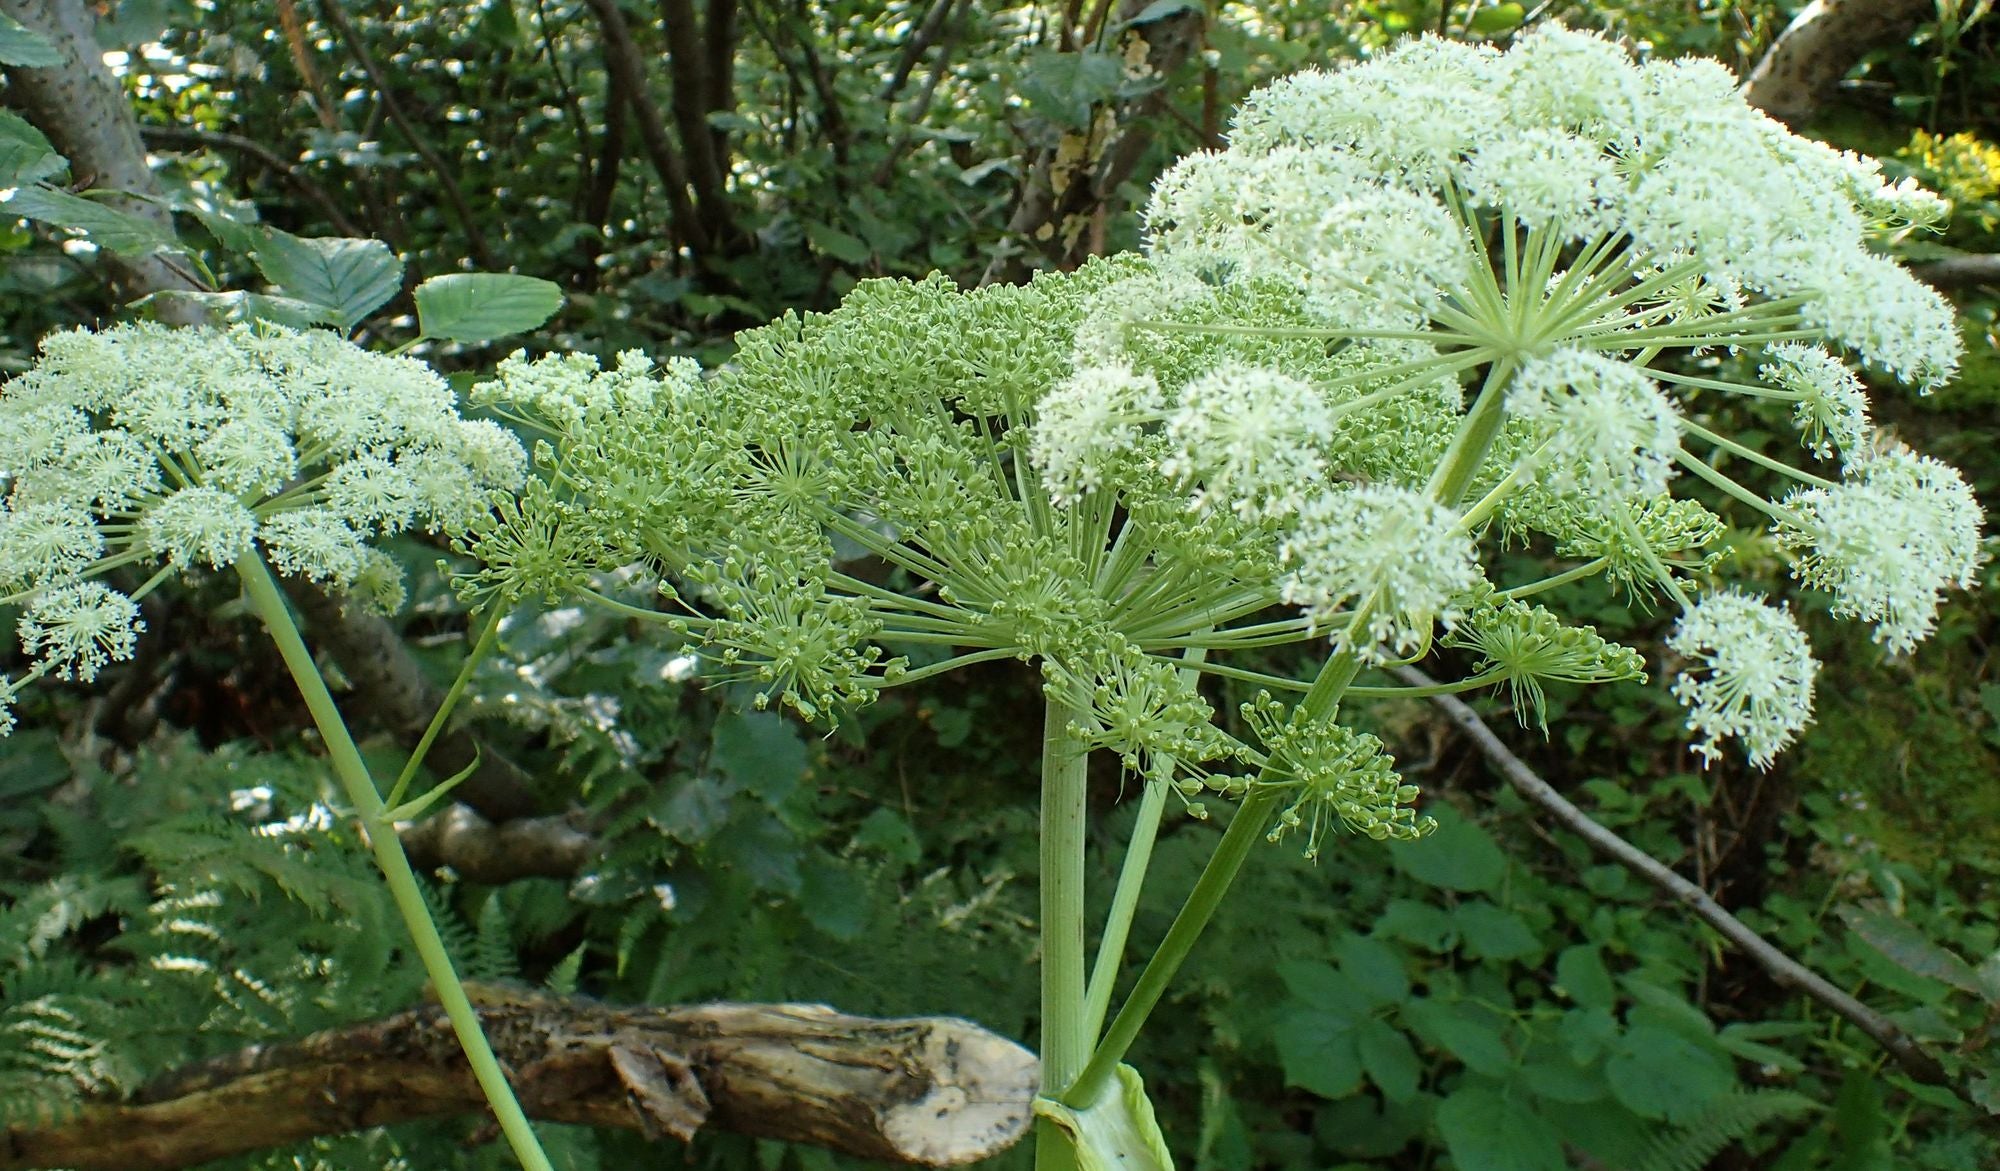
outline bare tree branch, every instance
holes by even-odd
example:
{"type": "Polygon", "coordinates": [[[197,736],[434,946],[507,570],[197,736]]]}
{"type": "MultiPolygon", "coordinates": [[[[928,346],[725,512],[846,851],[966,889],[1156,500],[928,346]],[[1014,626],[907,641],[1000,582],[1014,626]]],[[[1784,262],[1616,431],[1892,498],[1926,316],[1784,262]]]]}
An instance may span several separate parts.
{"type": "Polygon", "coordinates": [[[706,226],[696,212],[690,196],[690,180],[679,153],[666,128],[666,122],[649,89],[643,58],[616,0],[586,0],[598,19],[607,69],[625,95],[637,123],[640,140],[665,189],[676,238],[697,253],[708,253],[713,243],[706,226]]]}
{"type": "Polygon", "coordinates": [[[393,92],[388,79],[378,66],[373,55],[337,0],[322,0],[321,8],[369,78],[384,113],[431,170],[463,231],[473,260],[483,269],[497,270],[499,266],[488,245],[478,220],[467,203],[450,164],[406,116],[393,92]]]}
{"type": "Polygon", "coordinates": [[[1779,35],[1745,82],[1743,91],[1746,101],[1793,127],[1808,121],[1833,89],[1863,56],[1873,49],[1904,40],[1919,23],[1936,13],[1936,0],[1812,0],[1779,35]]]}
{"type": "MultiPolygon", "coordinates": [[[[480,1007],[482,1022],[531,1116],[544,1120],[638,1130],[688,1140],[703,1126],[823,1146],[868,1158],[928,1166],[960,1165],[1006,1149],[1026,1131],[1039,1070],[1033,1053],[966,1020],[937,1017],[886,1020],[848,1016],[815,1004],[717,1004],[672,1008],[613,1008],[584,1000],[530,997],[480,1007]]],[[[285,1044],[258,1046],[170,1073],[125,1103],[89,1105],[79,1115],[49,1126],[13,1126],[0,1133],[0,1171],[59,1166],[79,1171],[163,1171],[324,1135],[415,1119],[481,1113],[486,1107],[441,1008],[430,1006],[285,1044]]]]}
{"type": "Polygon", "coordinates": [[[362,234],[325,189],[310,179],[296,166],[265,145],[243,135],[181,127],[159,126],[141,126],[142,139],[156,145],[232,151],[244,155],[269,170],[316,207],[335,230],[345,236],[354,237],[362,234]]]}
{"type": "Polygon", "coordinates": [[[1909,264],[1909,271],[1913,275],[1941,291],[1953,291],[1981,286],[2000,287],[2000,254],[1968,254],[1931,261],[1909,264]]]}
{"type": "MultiPolygon", "coordinates": [[[[1784,953],[1719,905],[1706,891],[1593,819],[1561,795],[1510,750],[1468,705],[1451,695],[1437,695],[1430,698],[1517,792],[1598,851],[1633,871],[1684,906],[1758,964],[1778,985],[1797,990],[1854,1025],[1883,1048],[1905,1072],[1920,1082],[1946,1086],[1964,1094],[1936,1057],[1894,1023],[1784,953]]],[[[1397,667],[1392,672],[1405,682],[1420,687],[1436,686],[1435,680],[1414,667],[1397,667]]]]}

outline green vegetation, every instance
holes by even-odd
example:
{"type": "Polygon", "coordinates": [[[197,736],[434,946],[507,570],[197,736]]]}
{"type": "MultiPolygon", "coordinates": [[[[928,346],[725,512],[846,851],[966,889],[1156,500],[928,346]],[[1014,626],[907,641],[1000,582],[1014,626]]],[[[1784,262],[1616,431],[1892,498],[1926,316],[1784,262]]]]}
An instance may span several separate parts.
{"type": "MultiPolygon", "coordinates": [[[[1989,1050],[2000,997],[2000,692],[1988,651],[1999,596],[1977,550],[1975,493],[1996,490],[1994,277],[1939,279],[1958,317],[1879,258],[1946,267],[2000,239],[1986,11],[1954,7],[1874,52],[1799,132],[1873,154],[1951,203],[1944,231],[1911,230],[1927,202],[1801,146],[1795,192],[1836,189],[1852,235],[1792,214],[1747,228],[1703,188],[1742,142],[1789,143],[1734,105],[1676,181],[1581,229],[1546,171],[1446,143],[1439,180],[1409,127],[1301,123],[1342,75],[1262,92],[1221,154],[1230,109],[1273,77],[1368,57],[1391,110],[1435,98],[1394,89],[1406,31],[1558,61],[1545,73],[1451,75],[1550,151],[1601,132],[1577,107],[1641,66],[1545,17],[1748,69],[1790,12],[1753,5],[1513,6],[1142,5],[532,3],[403,8],[164,2],[101,14],[160,189],[122,200],[31,98],[51,37],[0,21],[11,113],[0,113],[3,272],[0,608],[21,637],[1,648],[0,1125],[45,1128],[195,1060],[441,1000],[479,1051],[459,982],[515,981],[619,1003],[798,999],[873,1015],[958,1014],[1044,1049],[1044,1125],[995,1168],[1172,1158],[1194,1169],[1969,1171],[1999,1163],[2000,1066],[1989,1050]],[[1896,1057],[1505,785],[1426,699],[1463,692],[1525,761],[1604,826],[1689,877],[1772,943],[1884,1017],[1922,1058],[1896,1057]],[[588,848],[488,873],[394,832],[460,799],[504,825],[555,817],[588,848]],[[1285,153],[1348,133],[1367,175],[1285,153]],[[1846,296],[1786,265],[1850,248],[1846,296]],[[1612,410],[1637,424],[1575,443],[1569,417],[1612,410]],[[1121,1062],[1143,1073],[1149,1110],[1125,1107],[1121,1062]],[[1924,575],[1870,577],[1875,557],[1908,557],[1924,575]],[[424,679],[397,700],[383,662],[424,679]],[[1423,655],[1431,690],[1393,670],[1423,655]]],[[[682,1155],[634,1133],[527,1123],[500,1109],[506,1143],[468,1118],[370,1130],[227,1160],[227,1167],[624,1167],[682,1155]]],[[[704,1132],[686,1152],[694,1166],[810,1171],[860,1163],[820,1149],[704,1132]]],[[[1647,98],[1713,99],[1716,75],[1645,65],[1647,98]]],[[[1494,59],[1452,47],[1424,67],[1486,70],[1494,59]]],[[[475,1056],[497,1105],[504,1070],[475,1056]]]]}

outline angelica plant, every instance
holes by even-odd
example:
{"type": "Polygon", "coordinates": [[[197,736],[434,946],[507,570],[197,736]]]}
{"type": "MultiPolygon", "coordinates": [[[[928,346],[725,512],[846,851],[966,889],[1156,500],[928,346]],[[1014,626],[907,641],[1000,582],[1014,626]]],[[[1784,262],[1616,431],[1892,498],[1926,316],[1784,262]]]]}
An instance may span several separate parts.
{"type": "MultiPolygon", "coordinates": [[[[49,335],[33,368],[0,389],[0,606],[19,607],[19,642],[31,665],[20,677],[0,677],[0,735],[13,728],[12,702],[22,687],[44,678],[90,682],[109,664],[130,658],[144,630],[139,601],[176,577],[230,570],[274,640],[309,709],[435,990],[512,1145],[528,1169],[550,1167],[482,1034],[393,826],[429,807],[450,785],[404,802],[422,747],[386,796],[377,789],[294,622],[272,572],[324,585],[360,605],[389,612],[404,598],[401,569],[374,542],[415,526],[449,534],[490,512],[489,494],[519,489],[528,464],[518,439],[498,424],[461,418],[450,387],[421,362],[367,352],[333,333],[248,324],[230,329],[176,329],[143,323],[49,335]]],[[[496,610],[467,668],[491,644],[499,615],[496,610]]]]}
{"type": "Polygon", "coordinates": [[[1596,36],[1547,26],[1504,51],[1423,38],[1337,71],[1302,73],[1251,95],[1224,150],[1184,159],[1159,182],[1148,209],[1149,252],[968,293],[943,280],[864,283],[832,314],[787,318],[741,336],[735,359],[712,373],[626,354],[608,371],[581,357],[509,361],[474,396],[539,437],[527,493],[476,522],[463,547],[483,562],[461,585],[473,600],[577,595],[704,647],[717,677],[753,682],[759,700],[826,722],[888,688],[998,657],[1036,663],[1048,706],[1042,756],[1042,1167],[1163,1165],[1167,1161],[1138,1077],[1120,1062],[1256,842],[1294,837],[1315,854],[1335,828],[1405,840],[1429,828],[1379,742],[1346,718],[1348,700],[1410,690],[1361,685],[1365,668],[1421,658],[1440,642],[1476,653],[1474,670],[1441,690],[1507,687],[1524,720],[1540,720],[1544,683],[1638,680],[1642,657],[1534,601],[1552,587],[1597,576],[1633,603],[1677,608],[1667,667],[1699,753],[1713,759],[1731,743],[1764,766],[1810,721],[1814,659],[1786,604],[1720,579],[1718,499],[1795,554],[1795,576],[1903,652],[1930,630],[1942,592],[1969,584],[1979,564],[1980,512],[1961,476],[1875,430],[1857,367],[1928,390],[1952,376],[1959,348],[1950,307],[1869,245],[1938,220],[1940,201],[1911,185],[1887,185],[1873,162],[1800,139],[1742,103],[1729,72],[1709,61],[1646,61],[1596,36]],[[1154,834],[1174,799],[1193,817],[1236,806],[1205,870],[1113,1017],[1109,1010],[1154,834]],[[1139,817],[1093,965],[1086,962],[1082,896],[1085,760],[1101,749],[1142,781],[1139,817]],[[1798,426],[1800,451],[1774,455],[1714,430],[1712,407],[1733,397],[1780,404],[1798,426]],[[1318,643],[1326,657],[1311,679],[1278,678],[1230,661],[1234,651],[1318,643]],[[1534,581],[1495,581],[1490,556],[1502,541],[1533,542],[1566,564],[1534,581]],[[1205,673],[1261,688],[1237,720],[1220,720],[1197,681],[1205,673]],[[650,607],[604,590],[600,570],[646,566],[662,598],[650,607]],[[853,567],[863,557],[894,571],[887,585],[853,567]]]}

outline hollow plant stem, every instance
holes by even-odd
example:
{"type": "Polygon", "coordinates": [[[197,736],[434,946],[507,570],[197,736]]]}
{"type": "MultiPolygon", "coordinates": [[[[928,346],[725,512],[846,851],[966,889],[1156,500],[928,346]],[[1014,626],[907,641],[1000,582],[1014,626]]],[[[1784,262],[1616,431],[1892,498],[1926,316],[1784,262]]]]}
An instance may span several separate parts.
{"type": "Polygon", "coordinates": [[[397,834],[385,818],[386,808],[372,778],[266,564],[257,555],[245,555],[235,563],[247,597],[277,647],[325,743],[332,768],[364,826],[371,850],[439,1000],[508,1143],[526,1171],[554,1171],[505,1077],[453,966],[397,834]]]}
{"type": "MultiPolygon", "coordinates": [[[[1050,698],[1046,708],[1042,762],[1042,803],[1040,821],[1041,1003],[1041,1089],[1044,1096],[1057,1097],[1079,1073],[1089,1056],[1094,1038],[1086,1029],[1085,914],[1085,856],[1087,748],[1068,731],[1075,714],[1068,705],[1050,698]]],[[[1073,1150],[1047,1118],[1037,1121],[1036,1171],[1074,1171],[1077,1161],[1073,1150]]]]}

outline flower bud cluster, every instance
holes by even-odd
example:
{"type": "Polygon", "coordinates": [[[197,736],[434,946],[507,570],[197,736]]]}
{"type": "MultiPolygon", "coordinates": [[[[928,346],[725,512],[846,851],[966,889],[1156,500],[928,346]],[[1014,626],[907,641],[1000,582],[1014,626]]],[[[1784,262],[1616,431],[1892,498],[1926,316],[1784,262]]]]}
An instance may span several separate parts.
{"type": "Polygon", "coordinates": [[[446,383],[420,362],[370,353],[329,332],[297,332],[274,326],[182,330],[144,323],[49,335],[34,366],[0,388],[0,604],[20,605],[20,646],[34,661],[28,675],[91,681],[107,663],[130,658],[143,627],[136,602],[167,576],[262,556],[281,572],[328,585],[390,610],[402,599],[401,568],[371,542],[414,526],[453,532],[487,510],[489,491],[518,489],[527,465],[517,439],[495,423],[462,419],[446,383]],[[128,593],[114,587],[105,575],[149,570],[154,574],[128,593]]]}

